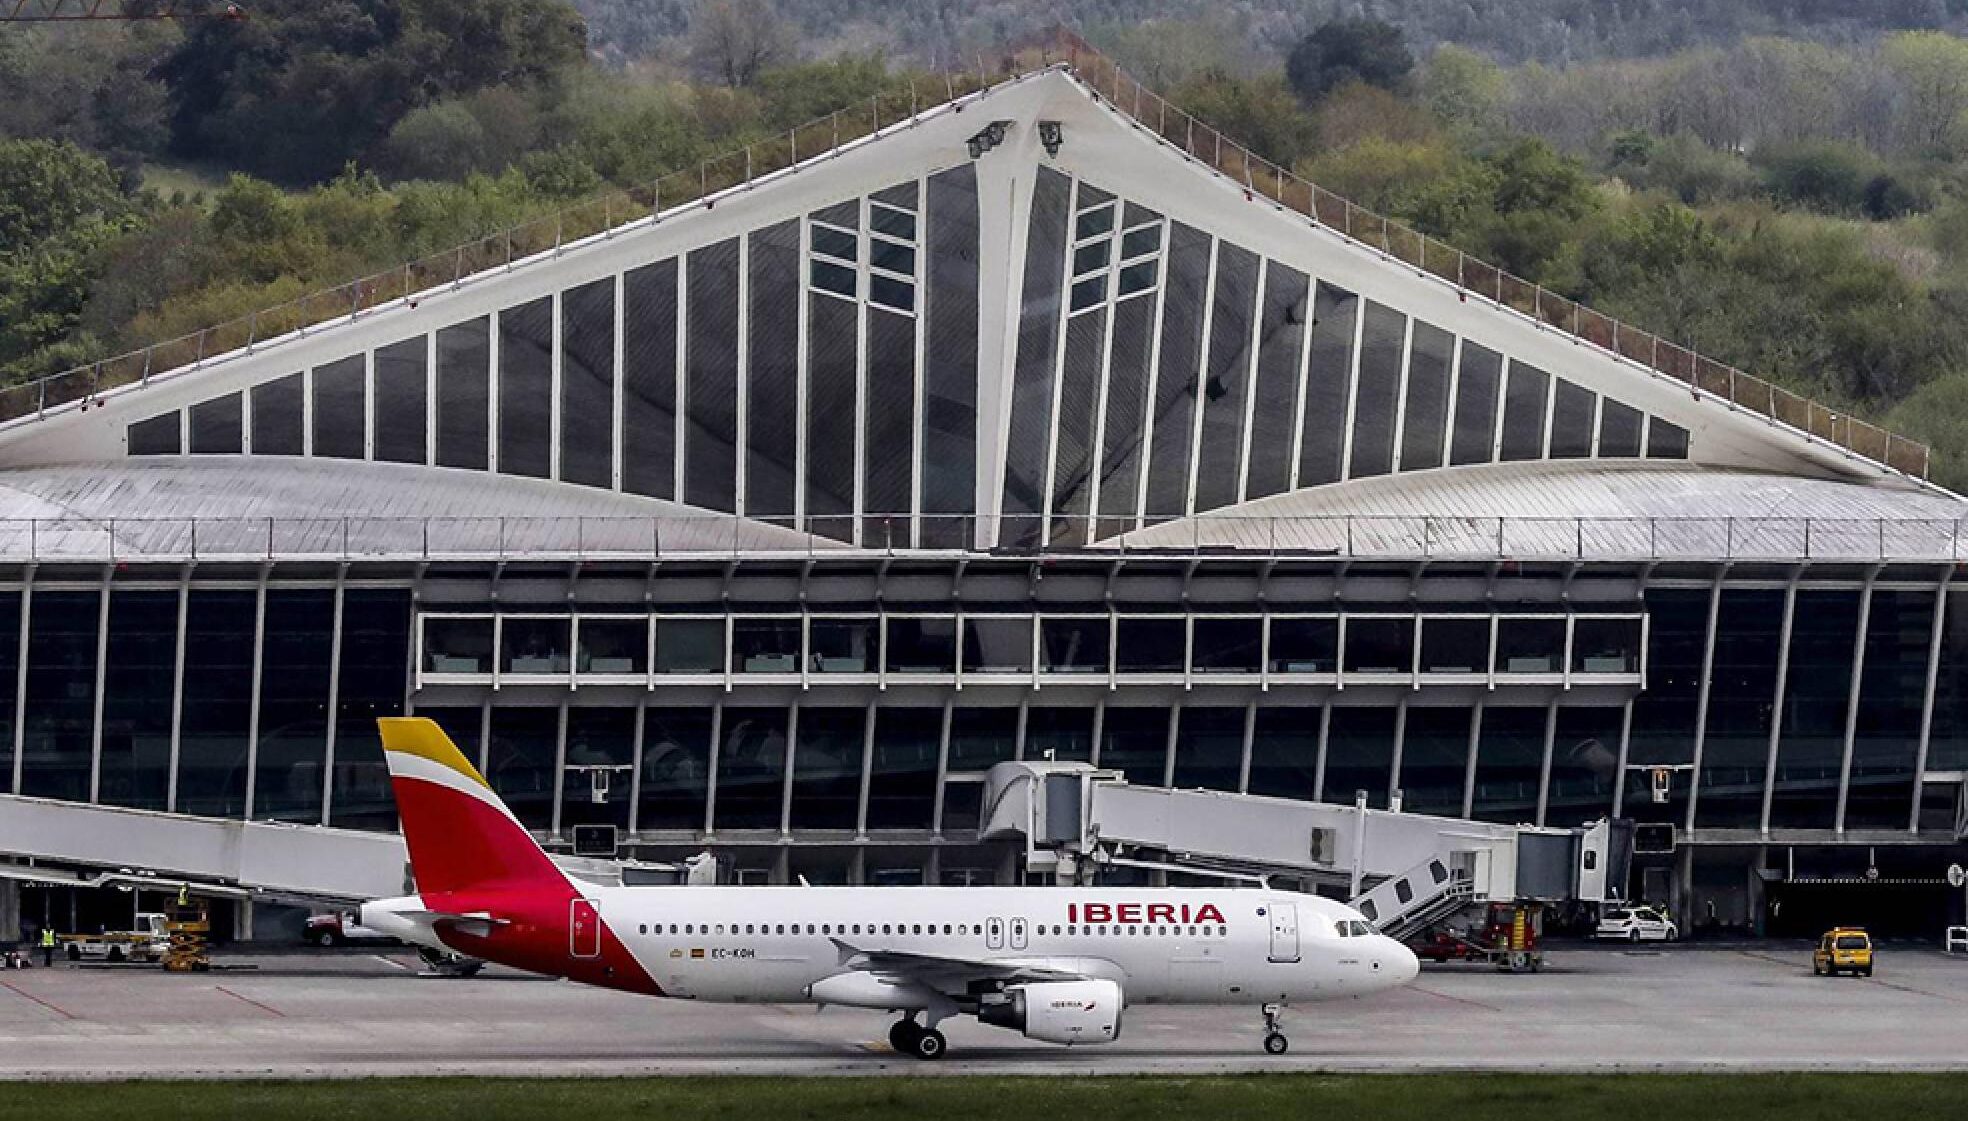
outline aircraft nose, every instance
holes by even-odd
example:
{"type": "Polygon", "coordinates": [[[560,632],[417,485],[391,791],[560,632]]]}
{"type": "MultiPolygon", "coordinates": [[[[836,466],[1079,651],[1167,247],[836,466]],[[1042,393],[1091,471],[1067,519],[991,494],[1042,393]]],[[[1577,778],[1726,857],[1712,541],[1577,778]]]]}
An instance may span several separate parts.
{"type": "Polygon", "coordinates": [[[1381,963],[1380,972],[1390,986],[1404,985],[1414,980],[1419,974],[1419,960],[1416,954],[1404,944],[1394,939],[1382,936],[1382,951],[1378,956],[1381,963]]]}

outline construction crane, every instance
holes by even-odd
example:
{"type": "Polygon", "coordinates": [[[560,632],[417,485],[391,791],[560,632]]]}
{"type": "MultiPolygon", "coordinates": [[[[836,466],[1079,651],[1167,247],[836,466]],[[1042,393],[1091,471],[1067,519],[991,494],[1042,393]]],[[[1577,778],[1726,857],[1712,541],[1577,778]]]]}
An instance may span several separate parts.
{"type": "Polygon", "coordinates": [[[236,3],[214,4],[199,0],[0,0],[0,23],[51,23],[60,22],[205,19],[225,21],[240,21],[246,18],[246,12],[236,3]]]}

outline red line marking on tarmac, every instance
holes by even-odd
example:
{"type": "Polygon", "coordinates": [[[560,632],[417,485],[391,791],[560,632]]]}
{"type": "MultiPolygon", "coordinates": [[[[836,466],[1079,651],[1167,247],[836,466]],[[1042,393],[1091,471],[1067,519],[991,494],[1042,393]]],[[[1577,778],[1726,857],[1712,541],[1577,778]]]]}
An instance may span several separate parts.
{"type": "Polygon", "coordinates": [[[22,989],[11,982],[4,980],[0,980],[0,985],[56,1013],[66,1019],[77,1021],[80,1017],[44,999],[22,989]]]}
{"type": "Polygon", "coordinates": [[[277,1017],[285,1018],[286,1014],[268,1005],[252,999],[220,985],[214,985],[216,991],[232,997],[277,1017]]]}
{"type": "Polygon", "coordinates": [[[1500,1013],[1505,1011],[1501,1008],[1484,1002],[1456,996],[1428,989],[1419,985],[1409,984],[1407,989],[1449,1001],[1500,1013]]]}

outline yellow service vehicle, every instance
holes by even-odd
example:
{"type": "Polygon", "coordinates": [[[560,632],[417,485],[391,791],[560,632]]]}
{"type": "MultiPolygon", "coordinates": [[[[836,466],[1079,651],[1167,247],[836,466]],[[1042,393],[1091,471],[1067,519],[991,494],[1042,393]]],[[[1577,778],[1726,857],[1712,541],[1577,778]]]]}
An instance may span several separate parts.
{"type": "Polygon", "coordinates": [[[1837,974],[1842,971],[1870,977],[1874,970],[1874,950],[1868,934],[1863,928],[1839,927],[1824,934],[1813,956],[1813,974],[1828,976],[1837,974]]]}
{"type": "Polygon", "coordinates": [[[94,934],[71,933],[57,935],[57,945],[69,961],[98,960],[119,963],[130,961],[155,963],[163,958],[168,945],[164,916],[160,913],[138,913],[132,929],[123,931],[106,931],[94,934]]]}

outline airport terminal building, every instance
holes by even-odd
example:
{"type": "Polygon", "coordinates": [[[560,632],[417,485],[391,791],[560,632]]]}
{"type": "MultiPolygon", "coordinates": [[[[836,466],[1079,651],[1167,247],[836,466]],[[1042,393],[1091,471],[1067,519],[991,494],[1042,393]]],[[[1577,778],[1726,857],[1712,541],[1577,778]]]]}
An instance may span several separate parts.
{"type": "Polygon", "coordinates": [[[1015,877],[1014,855],[977,840],[983,771],[1006,758],[1087,759],[1142,783],[1383,806],[1494,821],[1574,825],[1612,814],[1650,823],[1630,891],[1674,903],[1685,923],[1785,929],[1858,892],[1934,908],[1968,826],[1968,596],[1953,596],[1968,503],[1924,481],[1924,450],[1572,306],[1273,175],[1143,91],[1085,59],[1032,69],[725,191],[321,325],[60,404],[41,402],[0,426],[0,794],[162,813],[390,830],[395,818],[373,718],[410,711],[438,718],[539,837],[565,845],[577,825],[614,825],[625,854],[665,860],[713,847],[748,881],[981,883],[1015,877]]]}

